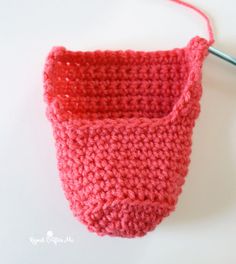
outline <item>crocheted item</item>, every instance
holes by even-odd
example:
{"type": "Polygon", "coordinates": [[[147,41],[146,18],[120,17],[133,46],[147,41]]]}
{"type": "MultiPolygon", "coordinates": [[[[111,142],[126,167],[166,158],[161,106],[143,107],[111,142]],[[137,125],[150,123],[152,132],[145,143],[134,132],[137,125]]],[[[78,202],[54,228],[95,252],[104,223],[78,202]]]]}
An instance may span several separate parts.
{"type": "Polygon", "coordinates": [[[75,216],[82,222],[87,225],[88,229],[100,235],[106,235],[128,237],[142,236],[157,226],[175,207],[187,174],[190,161],[193,128],[200,111],[200,100],[202,92],[201,79],[201,71],[203,62],[208,53],[209,41],[196,35],[184,48],[160,51],[113,51],[109,50],[101,51],[70,51],[63,47],[56,47],[52,49],[48,56],[44,71],[44,84],[45,90],[44,97],[47,104],[47,117],[51,121],[57,149],[58,168],[66,197],[75,216]]]}

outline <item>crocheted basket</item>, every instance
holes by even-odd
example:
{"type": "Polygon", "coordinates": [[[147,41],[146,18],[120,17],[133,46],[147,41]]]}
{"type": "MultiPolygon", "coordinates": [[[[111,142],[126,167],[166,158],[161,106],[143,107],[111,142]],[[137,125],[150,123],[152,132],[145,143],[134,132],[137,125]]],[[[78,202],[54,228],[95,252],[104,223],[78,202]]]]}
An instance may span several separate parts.
{"type": "Polygon", "coordinates": [[[152,229],[174,210],[185,179],[190,161],[192,131],[200,110],[200,100],[202,92],[201,81],[201,70],[204,59],[208,53],[209,41],[196,35],[185,47],[158,51],[91,51],[85,52],[67,50],[63,47],[54,47],[48,56],[44,71],[44,84],[45,90],[44,97],[47,104],[47,116],[52,124],[57,150],[58,168],[66,197],[75,216],[91,230],[100,235],[106,235],[126,237],[142,236],[152,229]]]}

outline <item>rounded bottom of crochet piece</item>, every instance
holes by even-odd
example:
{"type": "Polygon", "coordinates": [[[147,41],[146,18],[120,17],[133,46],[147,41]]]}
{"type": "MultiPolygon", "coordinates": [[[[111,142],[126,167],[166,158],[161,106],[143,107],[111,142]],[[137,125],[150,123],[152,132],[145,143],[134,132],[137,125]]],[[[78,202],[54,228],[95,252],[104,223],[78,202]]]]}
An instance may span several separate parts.
{"type": "Polygon", "coordinates": [[[133,203],[135,204],[123,203],[118,203],[111,204],[92,205],[71,205],[71,208],[75,216],[80,221],[86,225],[90,232],[95,232],[101,236],[107,235],[111,236],[131,238],[135,237],[139,237],[143,236],[154,229],[161,222],[164,217],[168,216],[170,212],[174,209],[162,208],[161,207],[151,203],[147,204],[133,203]]]}

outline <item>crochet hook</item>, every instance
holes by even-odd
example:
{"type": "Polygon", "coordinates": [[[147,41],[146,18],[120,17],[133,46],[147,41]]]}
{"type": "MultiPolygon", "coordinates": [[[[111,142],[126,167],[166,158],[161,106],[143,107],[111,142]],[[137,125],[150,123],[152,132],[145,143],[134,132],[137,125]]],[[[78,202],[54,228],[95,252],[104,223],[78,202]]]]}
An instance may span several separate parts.
{"type": "MultiPolygon", "coordinates": [[[[170,0],[181,5],[186,6],[194,10],[202,16],[206,20],[208,29],[209,37],[209,43],[214,43],[214,37],[212,27],[210,23],[210,21],[208,17],[200,10],[196,7],[192,5],[181,0],[170,0]]],[[[231,56],[211,46],[208,48],[209,52],[222,59],[234,65],[236,65],[236,57],[231,56]]]]}
{"type": "Polygon", "coordinates": [[[234,65],[236,65],[236,58],[225,53],[211,46],[208,49],[210,53],[230,63],[234,65]]]}

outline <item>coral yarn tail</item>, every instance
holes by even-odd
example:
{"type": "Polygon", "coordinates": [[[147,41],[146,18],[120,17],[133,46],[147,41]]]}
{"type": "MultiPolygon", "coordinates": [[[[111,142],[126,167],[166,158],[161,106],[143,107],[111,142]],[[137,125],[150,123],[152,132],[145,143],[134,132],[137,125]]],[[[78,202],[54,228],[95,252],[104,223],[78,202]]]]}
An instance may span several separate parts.
{"type": "Polygon", "coordinates": [[[202,11],[196,7],[192,5],[181,0],[182,1],[178,0],[169,0],[171,1],[179,4],[190,8],[194,10],[198,13],[206,20],[207,24],[208,31],[209,35],[209,41],[210,45],[214,43],[215,39],[214,41],[214,36],[211,24],[209,19],[207,15],[202,11]]]}

